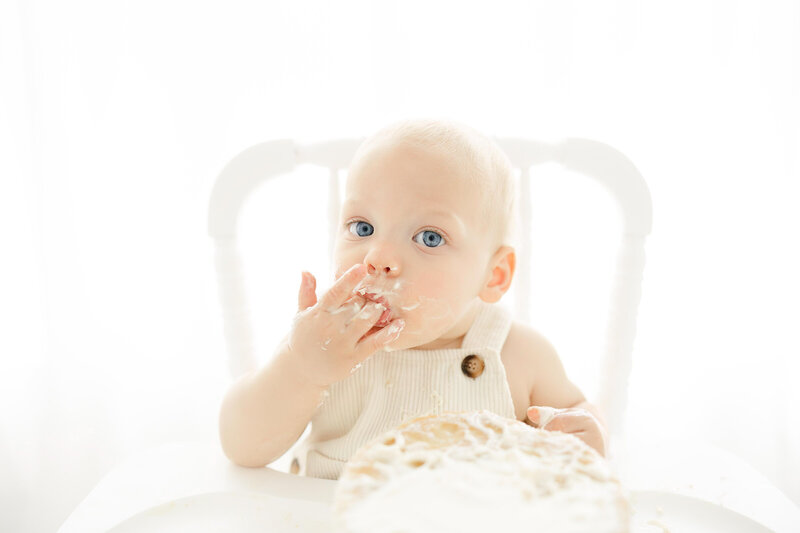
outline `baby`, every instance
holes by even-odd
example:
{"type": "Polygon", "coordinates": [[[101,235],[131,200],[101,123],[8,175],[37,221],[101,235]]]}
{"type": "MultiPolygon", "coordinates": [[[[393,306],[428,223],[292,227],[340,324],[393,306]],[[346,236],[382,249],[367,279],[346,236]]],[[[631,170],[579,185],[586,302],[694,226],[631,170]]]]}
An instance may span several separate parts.
{"type": "Polygon", "coordinates": [[[220,412],[220,440],[227,458],[240,465],[261,468],[284,454],[312,423],[308,437],[293,451],[292,472],[335,480],[351,455],[368,440],[411,417],[439,412],[486,409],[549,430],[571,433],[605,456],[607,435],[599,412],[567,377],[553,346],[530,326],[513,320],[497,303],[510,287],[515,269],[515,185],[509,159],[493,141],[465,125],[449,120],[407,120],[389,125],[361,143],[350,166],[334,249],[335,283],[317,299],[315,277],[303,271],[295,320],[268,364],[236,380],[224,398],[220,412]]]}

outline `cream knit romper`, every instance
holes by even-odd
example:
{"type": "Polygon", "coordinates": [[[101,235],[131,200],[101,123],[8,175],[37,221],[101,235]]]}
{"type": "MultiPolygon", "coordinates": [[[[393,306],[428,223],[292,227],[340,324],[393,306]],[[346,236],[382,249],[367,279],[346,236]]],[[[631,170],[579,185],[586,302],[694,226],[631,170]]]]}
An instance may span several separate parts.
{"type": "Polygon", "coordinates": [[[328,394],[311,419],[311,429],[308,435],[293,451],[292,471],[311,477],[338,479],[344,465],[358,448],[376,436],[410,418],[447,411],[475,410],[484,409],[509,418],[516,418],[513,403],[500,353],[512,322],[511,314],[499,305],[479,301],[479,312],[463,340],[462,347],[458,349],[377,351],[347,378],[331,385],[328,394]]]}

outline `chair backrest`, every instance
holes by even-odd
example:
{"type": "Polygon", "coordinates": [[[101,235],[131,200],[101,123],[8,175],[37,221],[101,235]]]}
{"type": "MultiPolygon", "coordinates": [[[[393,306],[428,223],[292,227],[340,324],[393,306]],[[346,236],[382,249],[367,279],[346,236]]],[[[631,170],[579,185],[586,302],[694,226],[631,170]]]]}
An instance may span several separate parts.
{"type": "MultiPolygon", "coordinates": [[[[652,209],[650,194],[644,179],[629,159],[617,150],[603,143],[586,139],[570,138],[553,143],[525,139],[493,137],[520,173],[519,192],[520,238],[517,251],[519,265],[529,265],[531,252],[530,226],[531,222],[530,187],[531,167],[547,163],[555,163],[595,179],[610,193],[621,213],[622,231],[611,295],[598,398],[594,399],[606,415],[612,440],[618,440],[623,433],[633,346],[644,265],[644,240],[651,231],[652,209]]],[[[215,262],[230,372],[234,378],[255,368],[256,361],[246,293],[244,271],[237,243],[237,223],[246,199],[264,180],[291,172],[300,164],[311,164],[329,169],[328,216],[331,248],[338,221],[340,203],[339,171],[347,169],[363,137],[304,144],[288,139],[274,140],[251,146],[233,158],[220,172],[212,189],[208,217],[208,231],[213,240],[215,262]]],[[[530,312],[530,269],[517,269],[512,287],[518,320],[528,321],[530,312]]]]}

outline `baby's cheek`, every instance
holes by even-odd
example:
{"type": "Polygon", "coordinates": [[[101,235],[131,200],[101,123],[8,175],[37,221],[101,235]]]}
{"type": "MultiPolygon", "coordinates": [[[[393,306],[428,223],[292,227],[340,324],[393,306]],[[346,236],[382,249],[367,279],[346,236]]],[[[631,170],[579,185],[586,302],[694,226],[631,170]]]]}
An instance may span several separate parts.
{"type": "Polygon", "coordinates": [[[458,276],[454,273],[439,271],[433,271],[421,280],[420,289],[421,293],[429,298],[446,300],[458,297],[459,288],[458,276]]]}
{"type": "Polygon", "coordinates": [[[360,255],[353,250],[349,248],[341,241],[337,239],[334,245],[333,258],[335,280],[338,279],[352,266],[363,262],[363,254],[360,255]]]}
{"type": "Polygon", "coordinates": [[[414,310],[419,315],[425,316],[427,321],[435,321],[439,319],[446,321],[453,312],[451,304],[453,297],[452,281],[446,276],[438,274],[433,274],[419,282],[417,286],[416,296],[417,306],[414,310]]]}
{"type": "Polygon", "coordinates": [[[425,271],[425,275],[421,276],[417,281],[418,286],[424,291],[432,293],[440,292],[448,285],[449,279],[451,276],[448,268],[431,268],[425,271]]]}
{"type": "Polygon", "coordinates": [[[437,275],[426,276],[416,282],[413,291],[414,295],[421,306],[428,306],[433,302],[441,299],[446,293],[446,289],[442,284],[446,281],[437,275]]]}

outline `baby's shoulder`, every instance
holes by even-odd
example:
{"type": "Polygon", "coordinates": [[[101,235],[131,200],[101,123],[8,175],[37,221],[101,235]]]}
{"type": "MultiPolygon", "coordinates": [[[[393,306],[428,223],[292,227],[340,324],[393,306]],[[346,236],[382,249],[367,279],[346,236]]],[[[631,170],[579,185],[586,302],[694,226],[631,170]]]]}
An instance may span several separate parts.
{"type": "Polygon", "coordinates": [[[511,362],[515,362],[526,363],[526,366],[534,364],[544,359],[552,358],[557,356],[555,349],[545,336],[529,325],[516,320],[512,323],[502,349],[502,356],[505,362],[506,358],[511,362]]]}
{"type": "Polygon", "coordinates": [[[529,402],[537,375],[541,374],[548,365],[548,361],[558,357],[552,344],[539,332],[530,326],[520,321],[513,321],[501,352],[501,357],[514,402],[518,420],[525,420],[525,411],[530,404],[529,402]]]}
{"type": "Polygon", "coordinates": [[[552,344],[540,333],[528,325],[515,321],[512,325],[501,353],[512,395],[516,394],[515,405],[519,417],[519,403],[523,402],[523,391],[527,392],[528,405],[552,406],[558,408],[572,406],[585,399],[579,388],[569,380],[559,356],[552,344]]]}

